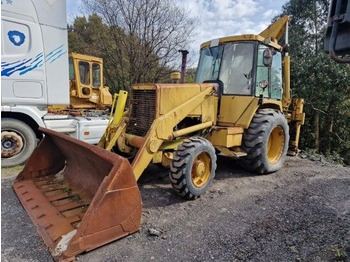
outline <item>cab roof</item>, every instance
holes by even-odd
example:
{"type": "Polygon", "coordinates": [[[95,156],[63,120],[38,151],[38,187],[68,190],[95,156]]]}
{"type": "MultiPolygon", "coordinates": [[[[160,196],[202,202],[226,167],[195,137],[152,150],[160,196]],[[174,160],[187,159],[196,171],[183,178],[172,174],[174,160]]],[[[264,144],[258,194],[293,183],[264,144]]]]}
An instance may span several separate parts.
{"type": "Polygon", "coordinates": [[[266,38],[263,37],[259,35],[247,34],[243,35],[241,35],[224,37],[215,39],[205,42],[201,44],[200,49],[202,49],[206,47],[211,47],[226,43],[242,41],[256,41],[272,47],[276,49],[281,50],[282,46],[278,44],[276,40],[270,37],[266,38]]]}

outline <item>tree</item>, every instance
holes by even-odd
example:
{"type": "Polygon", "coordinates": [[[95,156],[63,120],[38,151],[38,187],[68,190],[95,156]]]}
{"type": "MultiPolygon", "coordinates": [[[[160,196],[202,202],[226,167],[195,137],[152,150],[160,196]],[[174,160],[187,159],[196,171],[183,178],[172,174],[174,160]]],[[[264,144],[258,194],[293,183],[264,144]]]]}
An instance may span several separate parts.
{"type": "Polygon", "coordinates": [[[195,82],[196,74],[196,69],[198,68],[188,68],[186,71],[186,77],[185,82],[188,83],[193,83],[195,82]]]}
{"type": "Polygon", "coordinates": [[[111,28],[104,24],[101,17],[96,14],[91,14],[88,18],[84,17],[79,17],[75,18],[73,25],[68,26],[69,48],[70,52],[76,52],[99,57],[104,58],[104,75],[107,81],[107,84],[111,89],[113,93],[117,91],[126,85],[125,80],[128,76],[126,75],[121,62],[122,61],[115,57],[116,49],[118,48],[111,37],[111,28]]]}
{"type": "Polygon", "coordinates": [[[306,121],[301,139],[301,143],[304,148],[313,148],[317,151],[325,154],[336,153],[342,156],[346,162],[350,163],[350,127],[349,109],[350,91],[350,80],[349,65],[340,65],[331,60],[323,50],[323,43],[327,19],[328,1],[324,0],[291,0],[283,6],[283,15],[289,15],[291,18],[290,30],[291,62],[291,82],[294,94],[300,97],[304,97],[306,101],[305,107],[306,117],[306,121]]]}
{"type": "Polygon", "coordinates": [[[108,58],[116,71],[118,71],[118,88],[128,89],[131,84],[143,82],[156,82],[166,78],[167,79],[171,68],[179,57],[178,50],[183,48],[189,43],[191,34],[195,27],[196,23],[194,19],[184,10],[180,8],[171,0],[113,0],[109,1],[101,0],[83,0],[84,5],[88,12],[92,12],[97,14],[109,28],[107,40],[107,43],[101,43],[101,47],[110,55],[108,58]]]}

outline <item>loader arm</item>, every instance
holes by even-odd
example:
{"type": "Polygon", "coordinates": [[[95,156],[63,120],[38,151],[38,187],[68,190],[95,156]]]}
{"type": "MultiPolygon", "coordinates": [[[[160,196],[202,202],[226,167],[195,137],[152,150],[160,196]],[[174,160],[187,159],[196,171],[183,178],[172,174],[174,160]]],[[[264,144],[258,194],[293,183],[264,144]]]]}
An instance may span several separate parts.
{"type": "Polygon", "coordinates": [[[199,93],[182,104],[165,114],[155,119],[151,126],[151,127],[144,139],[144,143],[140,148],[132,164],[133,171],[135,176],[136,180],[138,180],[145,169],[149,164],[155,154],[162,145],[164,141],[173,139],[173,130],[176,125],[193,111],[197,107],[207,99],[210,95],[213,90],[212,86],[209,86],[199,93]]]}
{"type": "Polygon", "coordinates": [[[107,151],[111,151],[121,133],[124,129],[126,125],[125,123],[125,119],[122,118],[125,113],[125,107],[126,105],[128,92],[124,90],[120,90],[118,94],[114,94],[114,97],[111,109],[111,113],[109,119],[107,127],[105,131],[98,144],[98,146],[107,150],[107,151]],[[124,128],[117,128],[121,126],[124,128]]]}

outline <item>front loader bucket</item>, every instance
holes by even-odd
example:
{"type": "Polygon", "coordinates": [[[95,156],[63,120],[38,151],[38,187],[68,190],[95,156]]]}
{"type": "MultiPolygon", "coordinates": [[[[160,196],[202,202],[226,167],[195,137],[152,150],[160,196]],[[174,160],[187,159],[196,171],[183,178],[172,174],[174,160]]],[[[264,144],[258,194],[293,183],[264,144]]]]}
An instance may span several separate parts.
{"type": "Polygon", "coordinates": [[[14,182],[13,187],[17,195],[45,243],[49,248],[55,260],[69,259],[82,252],[90,250],[139,230],[141,217],[141,198],[131,166],[128,160],[98,147],[90,145],[66,135],[42,128],[40,130],[46,135],[14,182]]]}

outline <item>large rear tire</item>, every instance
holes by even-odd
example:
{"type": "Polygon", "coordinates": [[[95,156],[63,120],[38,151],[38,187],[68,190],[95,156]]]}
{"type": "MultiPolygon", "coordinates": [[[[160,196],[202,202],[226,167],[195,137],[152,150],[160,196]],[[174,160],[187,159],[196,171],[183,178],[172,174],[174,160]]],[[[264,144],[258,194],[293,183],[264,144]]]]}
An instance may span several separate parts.
{"type": "Polygon", "coordinates": [[[243,138],[242,148],[247,154],[247,156],[243,158],[241,163],[244,169],[261,174],[265,174],[277,171],[282,167],[288,150],[289,138],[289,128],[286,119],[283,114],[279,111],[271,109],[260,109],[255,115],[249,127],[245,132],[243,138]]]}
{"type": "Polygon", "coordinates": [[[28,159],[36,147],[37,143],[36,135],[32,129],[26,124],[20,120],[7,118],[3,118],[1,121],[1,143],[2,147],[1,156],[1,167],[9,167],[19,165],[25,163],[28,159]]]}
{"type": "Polygon", "coordinates": [[[210,187],[215,176],[216,164],[216,158],[215,149],[209,141],[200,137],[193,138],[187,139],[179,146],[178,150],[174,152],[174,158],[171,162],[170,167],[170,172],[169,176],[173,187],[178,194],[186,199],[191,200],[198,198],[202,194],[210,187]]]}

